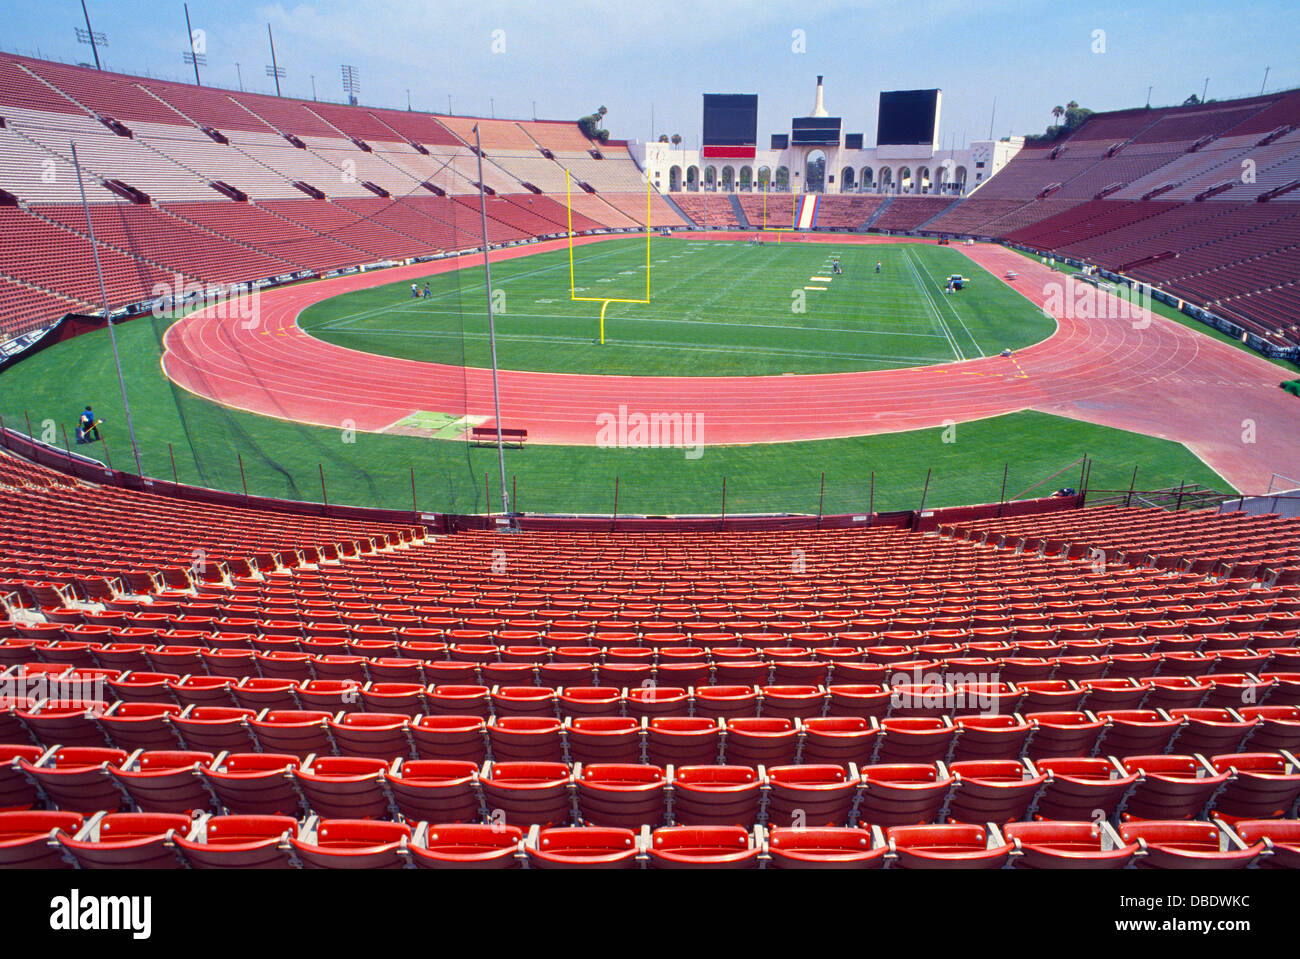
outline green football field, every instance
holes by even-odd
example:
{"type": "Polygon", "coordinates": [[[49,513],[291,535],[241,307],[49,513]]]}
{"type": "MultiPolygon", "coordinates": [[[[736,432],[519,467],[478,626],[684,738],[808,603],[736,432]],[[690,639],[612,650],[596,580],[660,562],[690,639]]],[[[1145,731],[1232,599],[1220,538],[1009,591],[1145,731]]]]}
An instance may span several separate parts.
{"type": "MultiPolygon", "coordinates": [[[[1055,322],[952,247],[923,244],[860,245],[790,241],[778,243],[772,233],[761,243],[650,239],[650,304],[610,302],[605,315],[606,344],[597,343],[601,303],[571,300],[569,252],[563,250],[495,263],[491,268],[499,363],[502,368],[557,372],[650,375],[746,375],[876,370],[953,362],[1021,348],[1052,335],[1055,322]],[[973,281],[955,294],[944,293],[948,275],[960,274],[973,281]],[[835,275],[830,265],[837,255],[843,272],[835,275]]],[[[409,282],[388,284],[343,295],[308,308],[299,320],[304,329],[323,340],[361,351],[481,367],[490,365],[483,270],[474,266],[428,278],[430,297],[412,298],[409,282]]],[[[637,299],[645,296],[646,240],[637,238],[574,247],[573,284],[577,297],[637,299]]]]}
{"type": "MultiPolygon", "coordinates": [[[[505,291],[500,344],[502,366],[524,369],[675,374],[797,372],[917,365],[892,352],[887,361],[864,358],[887,342],[934,364],[1040,340],[1051,333],[1052,321],[951,248],[884,245],[839,250],[845,273],[809,294],[806,314],[790,311],[797,278],[816,276],[835,244],[787,243],[765,247],[654,239],[650,253],[673,264],[654,273],[651,306],[609,306],[610,347],[593,344],[599,304],[569,302],[567,253],[539,254],[493,265],[494,288],[505,291]],[[932,290],[944,275],[959,270],[975,282],[952,297],[932,290]],[[618,337],[659,337],[655,346],[628,347],[618,337]]],[[[1229,485],[1180,444],[1039,413],[1025,412],[958,425],[953,434],[937,429],[824,441],[707,448],[700,460],[686,460],[679,450],[536,445],[506,452],[507,483],[516,491],[515,507],[526,512],[611,514],[617,485],[619,514],[860,512],[938,506],[997,501],[1005,472],[1007,497],[1036,496],[1079,483],[1079,457],[1093,456],[1092,487],[1127,490],[1136,466],[1139,490],[1198,483],[1229,492],[1229,485]]],[[[146,474],[209,487],[309,501],[465,513],[501,508],[496,451],[445,438],[359,433],[353,436],[217,406],[169,383],[160,369],[161,339],[173,319],[146,316],[117,326],[123,370],[146,474]]],[[[314,334],[359,349],[474,365],[488,363],[481,267],[429,277],[433,298],[411,301],[408,280],[350,294],[313,306],[308,326],[314,334]]],[[[59,445],[87,401],[106,422],[104,443],[77,449],[123,469],[134,465],[107,331],[96,331],[35,354],[0,373],[0,415],[7,424],[59,445]]],[[[576,248],[578,285],[592,284],[645,256],[644,240],[628,239],[576,248]]],[[[631,293],[633,278],[600,286],[631,293]]]]}

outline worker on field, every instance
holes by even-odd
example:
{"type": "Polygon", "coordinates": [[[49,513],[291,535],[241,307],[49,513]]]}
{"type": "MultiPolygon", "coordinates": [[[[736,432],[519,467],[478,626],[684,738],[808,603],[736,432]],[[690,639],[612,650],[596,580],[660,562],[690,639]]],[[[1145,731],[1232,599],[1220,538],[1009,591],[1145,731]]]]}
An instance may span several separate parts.
{"type": "Polygon", "coordinates": [[[428,281],[426,281],[423,291],[423,296],[426,298],[430,298],[432,294],[431,293],[430,285],[428,281]]]}
{"type": "Polygon", "coordinates": [[[842,275],[843,271],[837,256],[833,260],[832,270],[833,274],[842,275]]]}
{"type": "Polygon", "coordinates": [[[78,423],[76,430],[77,442],[82,444],[101,440],[98,427],[103,421],[96,418],[89,403],[79,416],[78,423]]]}
{"type": "Polygon", "coordinates": [[[412,298],[419,298],[419,291],[418,284],[413,282],[411,285],[412,298]]]}
{"type": "Polygon", "coordinates": [[[881,271],[881,267],[882,265],[880,261],[878,261],[875,267],[875,271],[878,275],[881,271]]]}

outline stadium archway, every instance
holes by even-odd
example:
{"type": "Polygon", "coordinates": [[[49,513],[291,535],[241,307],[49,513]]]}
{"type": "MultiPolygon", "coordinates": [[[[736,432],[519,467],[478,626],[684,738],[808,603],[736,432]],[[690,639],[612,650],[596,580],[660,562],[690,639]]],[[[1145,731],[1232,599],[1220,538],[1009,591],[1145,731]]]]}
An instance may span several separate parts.
{"type": "Polygon", "coordinates": [[[805,192],[823,192],[826,184],[827,155],[821,150],[815,150],[808,154],[805,165],[804,184],[805,192]]]}
{"type": "Polygon", "coordinates": [[[772,178],[771,169],[766,166],[760,166],[757,172],[757,188],[759,191],[770,189],[772,185],[772,178]]]}
{"type": "Polygon", "coordinates": [[[856,190],[855,171],[851,166],[842,169],[841,173],[840,192],[850,192],[856,190]]]}
{"type": "Polygon", "coordinates": [[[717,183],[717,172],[715,167],[711,166],[706,166],[704,172],[704,185],[706,189],[716,189],[717,183]]]}
{"type": "Polygon", "coordinates": [[[910,168],[905,166],[898,171],[898,193],[909,193],[913,191],[914,186],[912,172],[910,168]]]}
{"type": "Polygon", "coordinates": [[[916,192],[924,194],[929,193],[932,187],[930,168],[923,166],[918,168],[917,175],[916,192]]]}
{"type": "Polygon", "coordinates": [[[682,188],[682,170],[680,166],[674,165],[669,169],[669,192],[679,192],[682,188]]]}
{"type": "Polygon", "coordinates": [[[954,174],[954,185],[957,193],[964,193],[966,188],[967,170],[964,166],[956,166],[954,174]]]}
{"type": "Polygon", "coordinates": [[[721,175],[721,183],[722,189],[729,191],[734,190],[735,184],[735,172],[733,167],[727,165],[722,168],[721,175]]]}
{"type": "Polygon", "coordinates": [[[882,167],[879,172],[879,181],[878,188],[880,192],[890,192],[894,186],[894,180],[892,168],[886,167],[882,167]]]}
{"type": "Polygon", "coordinates": [[[873,171],[871,167],[864,167],[861,172],[859,179],[859,190],[864,191],[871,191],[875,185],[873,171]]]}
{"type": "Polygon", "coordinates": [[[686,190],[691,191],[698,191],[700,186],[699,181],[699,167],[692,165],[687,168],[686,173],[686,190]]]}
{"type": "Polygon", "coordinates": [[[790,187],[790,172],[787,166],[779,166],[775,172],[774,185],[774,189],[781,191],[789,191],[790,187]]]}
{"type": "Polygon", "coordinates": [[[753,185],[753,171],[751,167],[747,165],[740,168],[739,177],[739,186],[742,191],[748,191],[752,189],[753,185]]]}

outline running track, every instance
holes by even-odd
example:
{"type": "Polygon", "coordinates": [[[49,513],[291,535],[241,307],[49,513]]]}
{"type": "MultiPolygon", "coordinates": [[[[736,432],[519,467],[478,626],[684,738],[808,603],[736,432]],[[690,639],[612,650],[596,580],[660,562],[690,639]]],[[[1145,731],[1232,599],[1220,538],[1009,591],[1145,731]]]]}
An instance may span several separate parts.
{"type": "MultiPolygon", "coordinates": [[[[926,428],[1032,409],[1182,442],[1240,491],[1263,492],[1275,473],[1300,473],[1300,403],[1277,387],[1286,372],[1262,359],[1153,314],[1149,327],[1137,330],[1132,319],[1079,319],[1057,315],[1057,333],[1009,358],[992,357],[929,367],[871,372],[759,377],[636,377],[501,371],[501,415],[505,425],[527,427],[531,442],[593,446],[601,412],[674,412],[702,414],[704,442],[711,445],[814,440],[926,428]]],[[[336,428],[381,431],[420,409],[492,417],[491,371],[365,354],[322,342],[298,329],[297,316],[309,305],[353,290],[425,276],[478,262],[464,257],[261,292],[261,320],[253,330],[205,309],[171,326],[164,340],[163,372],[179,386],[212,402],[278,418],[336,428]]],[[[999,278],[1016,271],[1012,286],[1042,307],[1045,284],[1061,282],[1062,276],[999,245],[955,248],[999,278]]],[[[562,240],[497,251],[496,261],[564,247],[562,240]]],[[[899,239],[826,235],[804,241],[838,243],[895,242],[899,239]]]]}

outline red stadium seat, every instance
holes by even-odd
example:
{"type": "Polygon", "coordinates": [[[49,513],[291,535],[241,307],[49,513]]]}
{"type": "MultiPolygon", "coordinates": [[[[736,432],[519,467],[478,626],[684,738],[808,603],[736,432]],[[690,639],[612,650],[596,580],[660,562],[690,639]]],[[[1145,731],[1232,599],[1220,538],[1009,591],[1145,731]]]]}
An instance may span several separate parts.
{"type": "Polygon", "coordinates": [[[1170,869],[1244,869],[1254,863],[1264,850],[1262,841],[1248,846],[1235,844],[1232,834],[1209,822],[1172,822],[1141,820],[1122,825],[1118,831],[1124,843],[1138,843],[1140,850],[1134,861],[1139,868],[1170,869]]]}
{"type": "Polygon", "coordinates": [[[866,829],[842,827],[783,828],[772,828],[768,843],[772,867],[783,869],[862,869],[883,867],[888,847],[882,843],[874,845],[872,833],[866,829]]]}
{"type": "Polygon", "coordinates": [[[387,781],[399,813],[410,822],[451,823],[470,822],[480,817],[481,805],[477,789],[478,763],[462,760],[421,760],[402,761],[389,775],[387,781]]]}
{"type": "Polygon", "coordinates": [[[879,725],[875,719],[847,716],[828,716],[807,719],[803,721],[804,738],[801,758],[803,762],[811,764],[833,763],[846,766],[850,763],[865,765],[870,763],[875,751],[879,725]]]}
{"type": "Polygon", "coordinates": [[[177,835],[173,839],[189,867],[197,869],[287,869],[293,866],[292,849],[288,839],[297,835],[297,822],[290,816],[254,815],[210,816],[195,824],[188,837],[177,835]]]}
{"type": "Polygon", "coordinates": [[[1300,820],[1240,820],[1234,824],[1233,830],[1247,845],[1264,844],[1265,850],[1257,862],[1261,868],[1282,868],[1291,869],[1300,868],[1300,820]]]}
{"type": "Polygon", "coordinates": [[[886,831],[887,841],[898,866],[911,869],[999,869],[1006,863],[1012,850],[1012,846],[998,841],[992,833],[981,825],[958,823],[947,824],[891,826],[886,831]]]}
{"type": "Polygon", "coordinates": [[[174,838],[187,835],[191,827],[190,817],[181,814],[137,813],[109,813],[101,817],[92,818],[74,838],[62,833],[57,837],[62,846],[78,863],[81,869],[181,869],[184,865],[174,838]]]}
{"type": "Polygon", "coordinates": [[[1053,757],[1033,760],[1039,772],[1048,775],[1034,813],[1043,818],[1065,821],[1087,821],[1095,819],[1098,813],[1108,819],[1112,818],[1125,795],[1137,781],[1137,773],[1128,773],[1108,758],[1053,757]]]}
{"type": "Polygon", "coordinates": [[[635,763],[640,761],[642,752],[642,721],[631,717],[611,716],[585,716],[569,719],[566,724],[568,746],[571,760],[576,763],[635,763]]]}
{"type": "Polygon", "coordinates": [[[409,732],[414,743],[417,755],[422,759],[467,760],[479,765],[487,756],[487,736],[485,720],[475,715],[426,715],[417,718],[409,727],[409,732]]]}
{"type": "Polygon", "coordinates": [[[535,840],[525,844],[525,852],[533,869],[629,869],[638,867],[637,857],[639,850],[636,833],[632,829],[601,826],[547,828],[539,831],[535,840]]]}
{"type": "Polygon", "coordinates": [[[1125,818],[1170,820],[1198,818],[1214,796],[1228,780],[1230,774],[1216,772],[1200,755],[1130,755],[1121,761],[1126,772],[1138,775],[1137,785],[1124,802],[1121,812],[1125,818]]]}
{"type": "Polygon", "coordinates": [[[522,826],[540,825],[545,826],[568,824],[573,818],[573,801],[570,794],[572,776],[570,766],[559,762],[496,762],[487,764],[480,779],[485,803],[491,822],[522,826]]]}
{"type": "Polygon", "coordinates": [[[64,854],[60,839],[75,836],[83,827],[86,818],[79,813],[55,811],[0,811],[0,869],[60,869],[73,868],[74,862],[64,854]]]}
{"type": "Polygon", "coordinates": [[[868,766],[861,769],[862,793],[858,811],[859,820],[864,823],[885,827],[897,825],[912,825],[933,822],[944,804],[955,781],[939,763],[931,764],[887,764],[868,766]]]}
{"type": "Polygon", "coordinates": [[[965,823],[1006,823],[1024,818],[1046,781],[1046,776],[1034,769],[1032,764],[1016,760],[965,760],[951,763],[947,768],[956,781],[948,810],[950,820],[965,823]]]}
{"type": "Polygon", "coordinates": [[[650,763],[662,766],[675,765],[708,765],[718,762],[722,739],[722,725],[717,720],[703,717],[657,716],[649,720],[646,736],[646,746],[647,758],[650,763]]]}
{"type": "Polygon", "coordinates": [[[1011,863],[1018,868],[1045,869],[1124,869],[1139,850],[1138,843],[1123,843],[1108,824],[1088,821],[1034,821],[1011,823],[1001,828],[1005,837],[1013,846],[1016,852],[1011,863]]]}
{"type": "Polygon", "coordinates": [[[211,764],[215,758],[212,753],[171,750],[149,750],[141,752],[119,767],[108,766],[108,773],[128,795],[138,809],[151,812],[188,813],[198,810],[212,810],[213,798],[200,776],[199,767],[211,764]]]}
{"type": "Polygon", "coordinates": [[[211,789],[225,809],[232,814],[249,815],[296,816],[304,809],[293,774],[301,760],[296,755],[268,753],[232,753],[205,767],[200,767],[199,774],[211,789]]]}
{"type": "Polygon", "coordinates": [[[675,826],[659,828],[652,833],[648,854],[652,868],[671,869],[738,869],[757,868],[759,852],[747,830],[738,826],[715,826],[675,826]]]}
{"type": "Polygon", "coordinates": [[[768,822],[775,826],[811,827],[848,825],[858,792],[859,782],[852,770],[840,765],[805,765],[772,766],[766,770],[769,784],[767,814],[768,822]]]}
{"type": "Polygon", "coordinates": [[[798,746],[800,731],[797,721],[783,718],[764,718],[743,717],[726,719],[723,747],[724,762],[731,765],[763,766],[788,764],[794,762],[798,746]]]}
{"type": "Polygon", "coordinates": [[[673,812],[676,823],[684,825],[736,825],[749,829],[757,822],[762,792],[763,781],[755,769],[745,766],[703,765],[684,765],[676,768],[672,782],[673,812]]]}
{"type": "Polygon", "coordinates": [[[519,851],[523,842],[523,832],[519,827],[465,823],[444,823],[430,824],[424,837],[417,836],[409,848],[412,860],[417,867],[436,869],[474,869],[483,870],[520,868],[519,851]]]}
{"type": "Polygon", "coordinates": [[[22,772],[33,780],[50,803],[60,810],[88,813],[117,810],[125,799],[110,773],[110,768],[120,768],[129,756],[124,750],[96,747],[65,747],[51,750],[34,763],[20,757],[17,761],[22,772]]]}
{"type": "Polygon", "coordinates": [[[377,819],[386,817],[390,810],[384,780],[388,765],[385,759],[354,757],[313,756],[293,771],[294,780],[302,791],[310,810],[323,818],[377,819]]]}
{"type": "Polygon", "coordinates": [[[400,823],[351,819],[321,820],[316,826],[288,839],[304,869],[397,869],[406,866],[411,827],[400,823]]]}
{"type": "Polygon", "coordinates": [[[626,828],[638,828],[643,825],[654,827],[663,824],[666,811],[667,783],[663,769],[657,766],[615,763],[593,763],[582,767],[576,779],[579,812],[583,822],[593,825],[626,828]]]}

